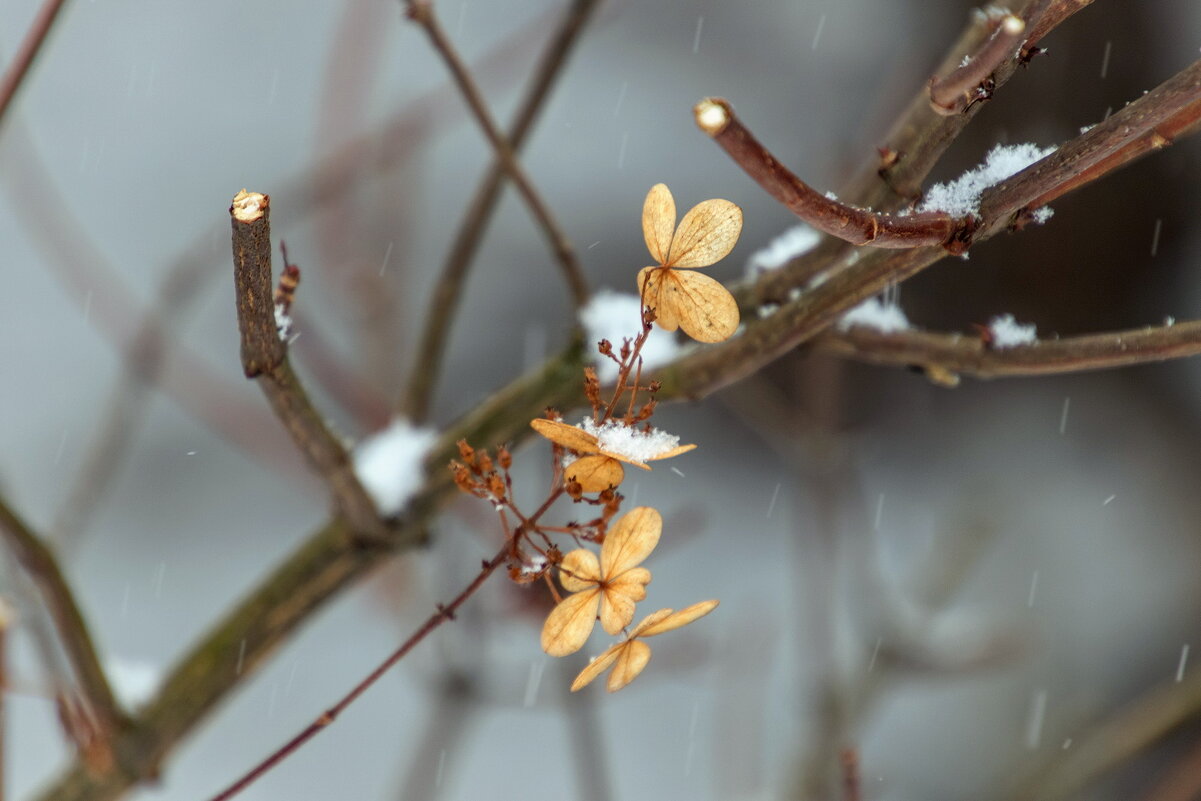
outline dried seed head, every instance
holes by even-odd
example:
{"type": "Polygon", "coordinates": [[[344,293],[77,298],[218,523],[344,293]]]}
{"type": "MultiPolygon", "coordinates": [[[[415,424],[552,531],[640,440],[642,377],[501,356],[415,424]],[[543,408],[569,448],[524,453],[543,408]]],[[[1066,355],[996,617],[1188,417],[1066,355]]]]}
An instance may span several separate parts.
{"type": "Polygon", "coordinates": [[[477,452],[477,460],[474,471],[481,475],[485,475],[493,472],[494,468],[493,463],[486,450],[477,452]]]}
{"type": "Polygon", "coordinates": [[[471,466],[475,466],[475,453],[473,448],[469,445],[465,439],[461,439],[457,444],[461,458],[466,465],[471,466]]]}
{"type": "Polygon", "coordinates": [[[510,451],[503,445],[497,447],[497,460],[501,467],[506,470],[510,469],[512,464],[512,456],[510,451]]]}
{"type": "Polygon", "coordinates": [[[565,490],[567,494],[572,500],[577,502],[581,500],[583,492],[583,489],[578,481],[568,480],[565,486],[565,490]]]}
{"type": "Polygon", "coordinates": [[[506,493],[506,485],[504,479],[497,473],[493,472],[488,477],[488,485],[490,494],[498,501],[504,500],[506,493]]]}

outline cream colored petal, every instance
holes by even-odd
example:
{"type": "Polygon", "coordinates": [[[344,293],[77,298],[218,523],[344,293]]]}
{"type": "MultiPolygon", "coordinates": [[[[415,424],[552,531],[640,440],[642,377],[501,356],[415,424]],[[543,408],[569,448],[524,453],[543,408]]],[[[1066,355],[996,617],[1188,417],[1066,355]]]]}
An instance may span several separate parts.
{"type": "Polygon", "coordinates": [[[700,342],[719,342],[729,338],[737,328],[740,319],[737,303],[729,291],[719,282],[705,274],[687,271],[671,271],[675,280],[665,285],[659,296],[669,295],[660,302],[675,311],[679,325],[688,336],[700,342]]]}
{"type": "Polygon", "coordinates": [[[616,635],[630,623],[634,615],[636,603],[646,598],[646,586],[651,580],[651,572],[645,568],[637,567],[624,572],[615,580],[606,584],[602,589],[599,613],[602,626],[609,635],[616,635]]]}
{"type": "Polygon", "coordinates": [[[544,419],[533,419],[530,426],[538,433],[558,445],[580,453],[595,453],[598,449],[596,437],[578,428],[559,421],[555,421],[544,419]]]}
{"type": "Polygon", "coordinates": [[[653,258],[660,264],[665,263],[671,244],[676,221],[676,210],[672,194],[665,184],[659,183],[652,187],[645,199],[642,218],[642,225],[646,244],[653,258]]]}
{"type": "Polygon", "coordinates": [[[650,507],[637,507],[620,518],[609,531],[602,545],[600,560],[601,574],[604,579],[610,579],[639,564],[652,552],[660,538],[662,523],[662,519],[658,511],[650,507]]]}
{"type": "Polygon", "coordinates": [[[658,624],[659,622],[673,614],[673,610],[669,608],[667,609],[661,609],[644,617],[630,632],[628,639],[633,639],[639,637],[643,631],[658,624]]]}
{"type": "Polygon", "coordinates": [[[663,617],[646,625],[640,624],[639,628],[633,636],[649,637],[664,633],[684,626],[708,614],[719,605],[719,600],[710,600],[691,605],[686,608],[663,617]]]}
{"type": "Polygon", "coordinates": [[[573,462],[564,469],[567,478],[578,482],[584,492],[599,492],[619,485],[625,474],[620,463],[611,455],[606,452],[585,456],[573,462]]]}
{"type": "Polygon", "coordinates": [[[620,454],[601,449],[599,453],[609,458],[646,470],[651,470],[650,466],[642,462],[634,460],[620,454]]]}
{"type": "Polygon", "coordinates": [[[660,460],[669,458],[694,450],[697,446],[694,444],[686,444],[684,445],[680,445],[668,451],[652,457],[647,457],[649,461],[660,460]]]}
{"type": "Polygon", "coordinates": [[[600,593],[599,587],[568,596],[553,609],[545,622],[541,636],[541,644],[544,651],[551,656],[560,657],[576,652],[585,644],[595,624],[600,593]]]}
{"type": "Polygon", "coordinates": [[[568,553],[563,559],[560,566],[559,580],[564,589],[570,592],[577,592],[594,587],[600,582],[599,563],[595,554],[587,549],[577,549],[568,553]]]}
{"type": "Polygon", "coordinates": [[[615,663],[606,685],[608,692],[615,692],[623,688],[641,673],[650,660],[651,650],[647,644],[637,640],[630,640],[622,650],[615,663]]]}
{"type": "Polygon", "coordinates": [[[672,283],[671,278],[671,271],[655,267],[647,267],[640,271],[638,278],[638,285],[643,304],[654,309],[656,314],[656,323],[666,331],[675,331],[679,326],[678,319],[673,308],[669,308],[664,301],[664,285],[672,283]]]}
{"type": "Polygon", "coordinates": [[[741,209],[730,201],[721,199],[711,199],[695,206],[685,215],[675,233],[668,261],[662,263],[670,267],[694,268],[712,265],[730,253],[739,238],[743,220],[741,209]]]}
{"type": "Polygon", "coordinates": [[[624,641],[612,646],[595,658],[575,679],[570,688],[571,692],[575,692],[589,684],[615,661],[628,643],[624,641]]]}

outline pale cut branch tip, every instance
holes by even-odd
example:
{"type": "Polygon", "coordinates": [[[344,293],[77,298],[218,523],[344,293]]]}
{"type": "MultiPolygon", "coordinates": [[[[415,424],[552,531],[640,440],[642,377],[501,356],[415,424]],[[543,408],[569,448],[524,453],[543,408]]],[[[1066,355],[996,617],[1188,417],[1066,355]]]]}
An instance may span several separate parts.
{"type": "Polygon", "coordinates": [[[231,207],[231,213],[235,220],[244,223],[252,223],[263,217],[269,205],[269,196],[261,193],[251,192],[243,189],[234,196],[231,207]]]}
{"type": "Polygon", "coordinates": [[[725,101],[715,98],[706,98],[694,106],[694,116],[697,124],[707,135],[714,136],[720,133],[730,121],[731,115],[728,105],[725,101]]]}

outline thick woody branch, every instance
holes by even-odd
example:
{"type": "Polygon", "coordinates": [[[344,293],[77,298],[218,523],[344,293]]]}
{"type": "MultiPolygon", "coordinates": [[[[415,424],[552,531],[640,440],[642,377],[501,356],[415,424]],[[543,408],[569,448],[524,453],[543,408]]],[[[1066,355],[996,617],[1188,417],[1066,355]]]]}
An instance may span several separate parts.
{"type": "MultiPolygon", "coordinates": [[[[410,377],[403,405],[405,415],[415,421],[423,421],[427,416],[449,337],[449,329],[462,292],[465,279],[496,206],[507,170],[503,159],[498,156],[480,185],[461,223],[436,285],[410,377]]],[[[572,49],[598,0],[575,0],[534,74],[534,79],[508,133],[508,141],[515,151],[522,146],[572,49]]]]}
{"type": "Polygon", "coordinates": [[[312,468],[322,476],[332,492],[338,507],[352,526],[357,536],[376,541],[387,538],[386,526],[353,471],[349,455],[340,440],[331,432],[311,401],[287,359],[286,347],[277,328],[272,270],[268,196],[243,190],[234,199],[231,214],[235,282],[243,368],[246,375],[257,380],[277,416],[312,468]]]}
{"type": "Polygon", "coordinates": [[[937,375],[966,375],[981,379],[1045,375],[1113,368],[1201,355],[1201,320],[1177,324],[1054,339],[1042,339],[1029,345],[1001,348],[990,347],[980,337],[920,331],[906,331],[887,334],[861,326],[838,332],[827,332],[814,340],[814,346],[827,353],[875,364],[923,368],[937,375]]]}
{"type": "Polygon", "coordinates": [[[107,750],[111,738],[116,738],[126,719],[120,710],[99,660],[82,614],[52,552],[43,540],[0,498],[0,533],[8,549],[32,580],[53,622],[60,642],[67,656],[88,708],[86,712],[98,722],[103,742],[94,744],[107,750]]]}
{"type": "Polygon", "coordinates": [[[909,248],[927,245],[942,245],[952,252],[962,252],[961,244],[973,226],[971,219],[955,219],[944,213],[917,213],[905,216],[877,213],[845,204],[817,192],[798,178],[774,157],[737,118],[727,101],[717,98],[707,98],[694,107],[694,116],[699,127],[719,144],[742,169],[766,191],[787,208],[814,228],[854,244],[888,248],[909,248]]]}

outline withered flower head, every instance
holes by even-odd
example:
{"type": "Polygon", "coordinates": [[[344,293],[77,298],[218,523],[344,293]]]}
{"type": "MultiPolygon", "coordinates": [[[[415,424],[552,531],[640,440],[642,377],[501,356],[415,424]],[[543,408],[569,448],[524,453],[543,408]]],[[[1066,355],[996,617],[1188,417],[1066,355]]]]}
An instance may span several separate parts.
{"type": "Polygon", "coordinates": [[[681,327],[687,335],[700,342],[719,342],[730,337],[739,325],[739,313],[736,301],[720,282],[692,269],[710,266],[728,255],[739,238],[743,220],[741,208],[726,199],[711,199],[700,203],[687,212],[677,228],[674,200],[667,186],[661,183],[651,188],[644,203],[642,223],[646,245],[658,265],[644,268],[637,277],[643,304],[654,308],[658,325],[671,332],[681,327]]]}

